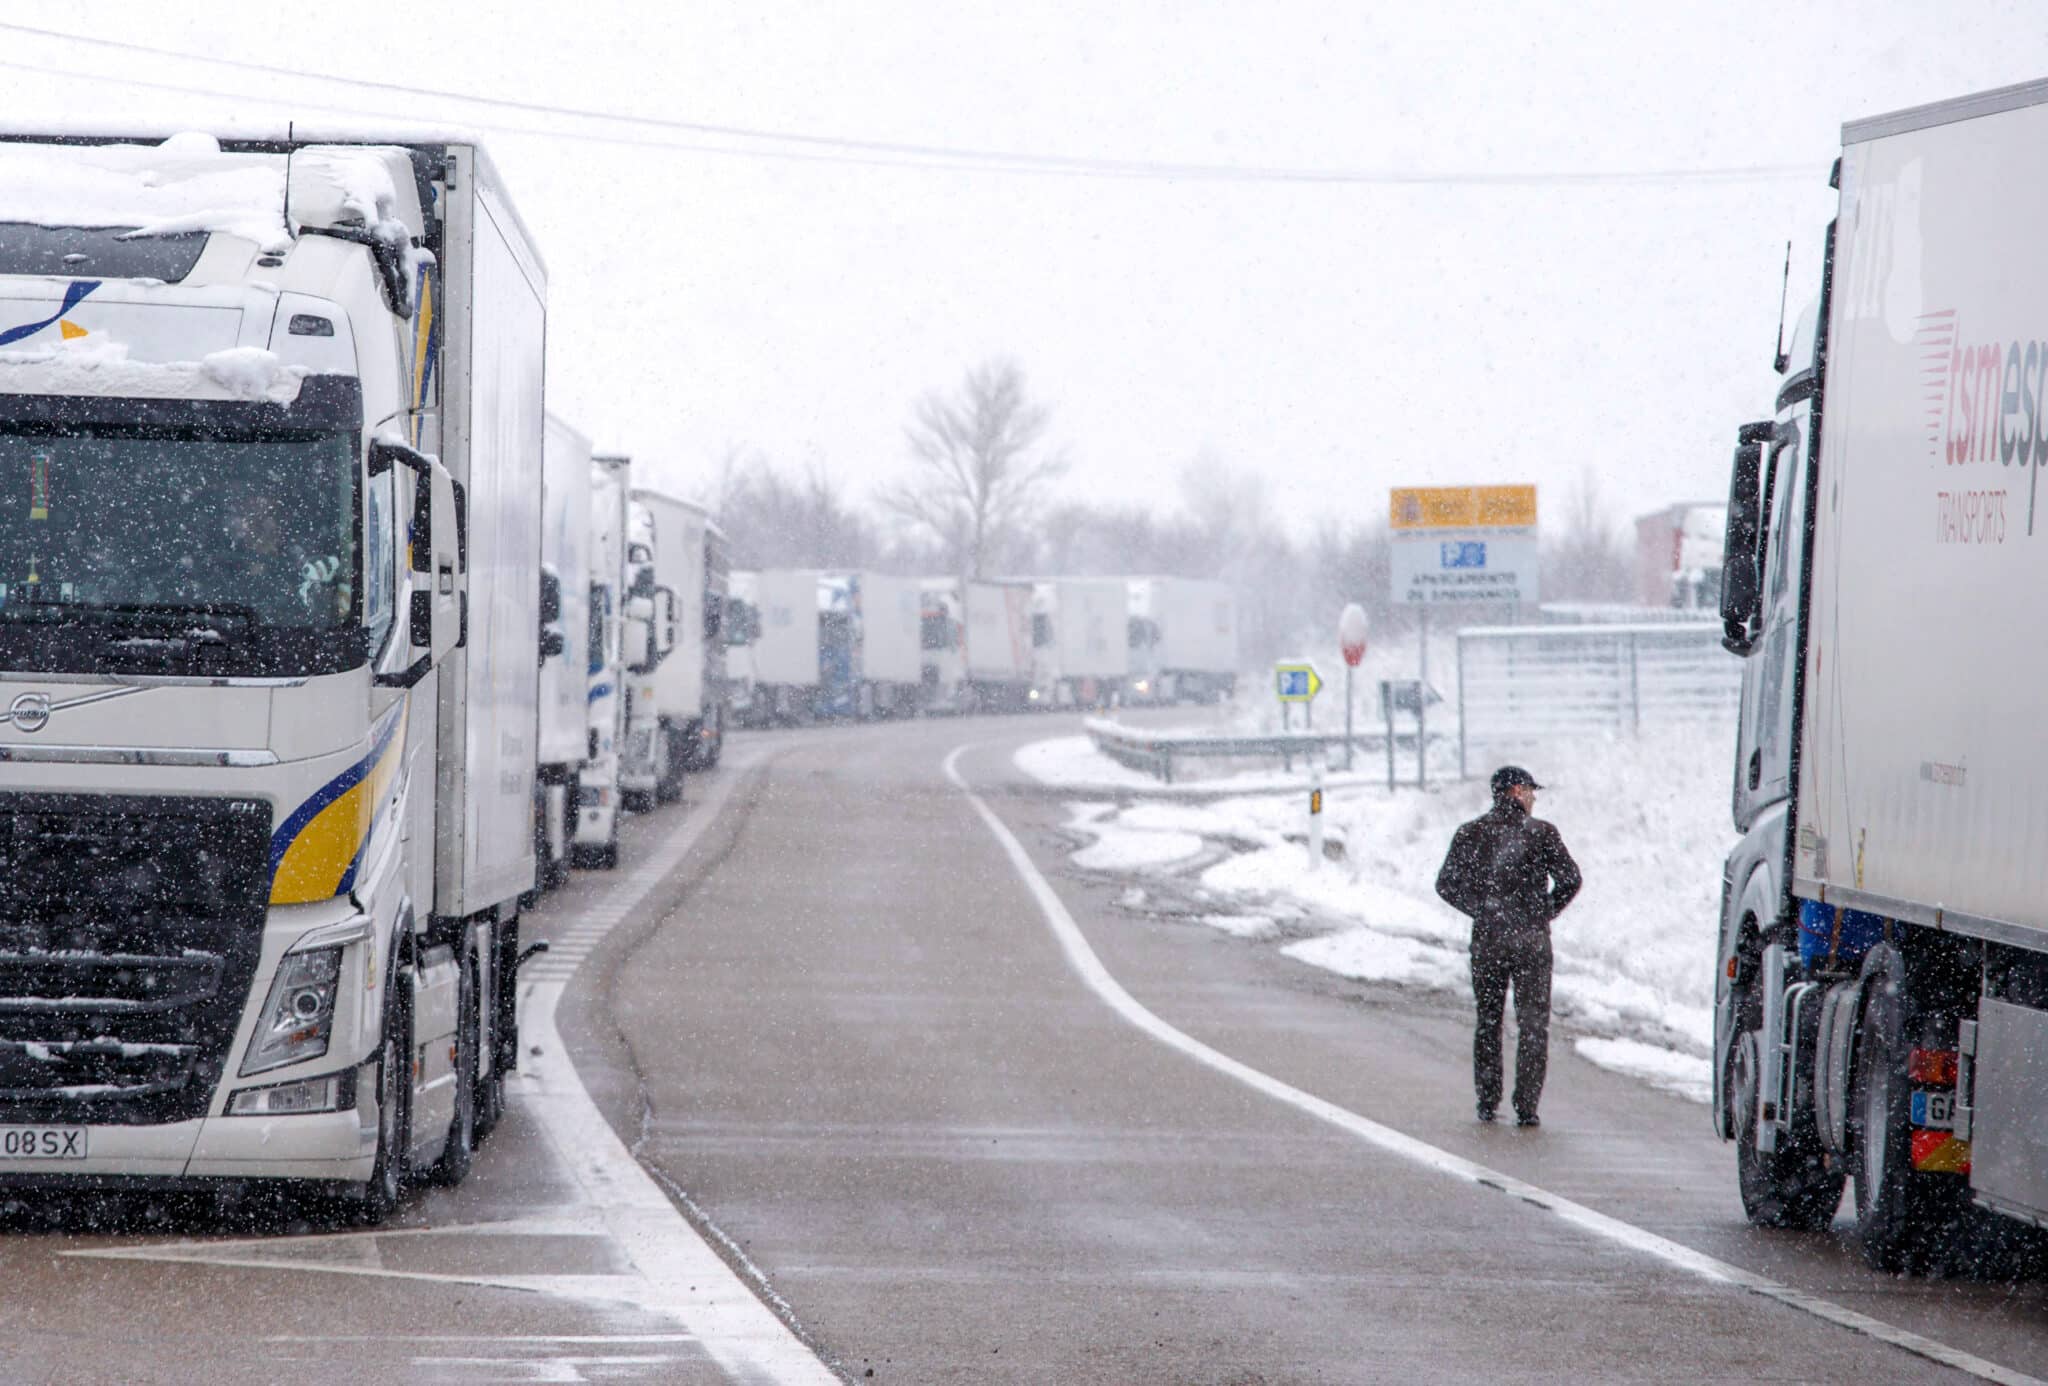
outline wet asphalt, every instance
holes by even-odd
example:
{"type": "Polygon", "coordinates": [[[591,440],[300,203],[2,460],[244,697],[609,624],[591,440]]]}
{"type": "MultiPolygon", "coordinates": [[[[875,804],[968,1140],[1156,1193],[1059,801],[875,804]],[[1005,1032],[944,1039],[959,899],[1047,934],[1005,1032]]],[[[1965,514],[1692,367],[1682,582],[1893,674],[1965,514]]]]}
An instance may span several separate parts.
{"type": "MultiPolygon", "coordinates": [[[[1932,1381],[1968,1378],[1866,1337],[1594,1237],[1519,1199],[1406,1162],[1196,1063],[1133,1027],[1081,984],[1001,849],[939,769],[950,750],[1043,871],[1108,971],[1154,1014],[1219,1051],[1351,1111],[1741,1267],[2031,1374],[2048,1376],[2041,1283],[1877,1276],[1836,1237],[1757,1233],[1741,1219],[1730,1148],[1713,1139],[1704,1108],[1584,1064],[1557,1035],[1541,1131],[1473,1123],[1465,1009],[1449,997],[1340,980],[1185,919],[1124,910],[1122,884],[1071,870],[1061,797],[1020,787],[1009,752],[1072,723],[985,719],[828,729],[736,739],[717,815],[689,803],[631,824],[627,860],[673,832],[696,835],[680,866],[574,973],[559,1020],[576,1068],[611,1126],[825,1360],[850,1381],[1217,1383],[1620,1380],[1932,1381]]],[[[720,1381],[703,1344],[617,1291],[630,1272],[517,1097],[461,1189],[419,1192],[386,1229],[355,1231],[294,1216],[151,1210],[160,1220],[99,1229],[77,1208],[0,1231],[0,1382],[720,1381]]],[[[536,936],[569,928],[616,883],[590,874],[527,917],[536,936]]]]}

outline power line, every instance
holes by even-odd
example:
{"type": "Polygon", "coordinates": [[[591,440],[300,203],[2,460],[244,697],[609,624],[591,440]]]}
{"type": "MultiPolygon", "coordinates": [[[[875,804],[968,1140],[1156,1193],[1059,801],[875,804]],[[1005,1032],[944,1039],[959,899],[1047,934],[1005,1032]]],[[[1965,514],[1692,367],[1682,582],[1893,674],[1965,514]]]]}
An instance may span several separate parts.
{"type": "MultiPolygon", "coordinates": [[[[1813,177],[1814,170],[1802,164],[1602,171],[1444,172],[1327,169],[1107,159],[889,141],[642,116],[340,76],[1,22],[0,30],[49,40],[222,67],[300,81],[309,80],[434,100],[686,134],[773,144],[792,144],[835,153],[804,156],[796,151],[684,143],[491,123],[489,128],[547,138],[807,162],[835,162],[870,166],[1184,181],[1425,186],[1589,186],[1684,182],[1729,183],[1813,177]]],[[[2,67],[236,100],[263,100],[367,117],[358,109],[87,72],[6,62],[2,67]]]]}

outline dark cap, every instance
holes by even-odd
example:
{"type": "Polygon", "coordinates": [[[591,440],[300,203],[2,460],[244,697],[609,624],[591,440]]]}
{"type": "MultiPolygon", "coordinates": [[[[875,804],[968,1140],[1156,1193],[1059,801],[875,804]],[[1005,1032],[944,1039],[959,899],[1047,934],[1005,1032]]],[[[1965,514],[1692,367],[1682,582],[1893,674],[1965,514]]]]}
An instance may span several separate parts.
{"type": "Polygon", "coordinates": [[[1540,789],[1544,787],[1536,781],[1529,771],[1517,765],[1505,765],[1496,770],[1491,778],[1492,793],[1497,797],[1503,795],[1512,788],[1521,787],[1540,789]]]}

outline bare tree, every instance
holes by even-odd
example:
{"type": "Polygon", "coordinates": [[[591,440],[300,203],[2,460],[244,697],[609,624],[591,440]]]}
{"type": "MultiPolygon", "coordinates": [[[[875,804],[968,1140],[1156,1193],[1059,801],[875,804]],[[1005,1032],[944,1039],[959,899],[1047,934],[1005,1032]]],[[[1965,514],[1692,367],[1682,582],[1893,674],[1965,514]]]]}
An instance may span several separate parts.
{"type": "Polygon", "coordinates": [[[715,508],[739,564],[758,567],[861,567],[878,547],[869,522],[845,502],[839,486],[816,458],[805,472],[792,479],[761,452],[734,446],[727,450],[714,490],[715,508]]]}
{"type": "Polygon", "coordinates": [[[915,529],[928,533],[946,551],[954,570],[970,577],[983,577],[995,562],[1023,546],[1029,521],[1049,484],[1065,470],[1065,459],[1040,447],[1050,421],[1047,408],[1028,399],[1022,370],[1013,360],[995,359],[970,369],[956,395],[932,392],[919,401],[905,434],[915,461],[910,478],[879,493],[881,505],[915,529]]]}
{"type": "Polygon", "coordinates": [[[1587,466],[1566,495],[1561,524],[1544,546],[1542,592],[1548,600],[1627,601],[1632,593],[1633,574],[1629,554],[1606,501],[1598,474],[1587,466]]]}

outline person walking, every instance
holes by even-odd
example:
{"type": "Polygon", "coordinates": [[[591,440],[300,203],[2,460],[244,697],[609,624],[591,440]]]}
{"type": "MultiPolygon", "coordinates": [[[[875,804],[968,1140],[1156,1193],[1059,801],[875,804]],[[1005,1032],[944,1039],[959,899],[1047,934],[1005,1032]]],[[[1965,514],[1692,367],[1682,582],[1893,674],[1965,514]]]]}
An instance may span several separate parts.
{"type": "Polygon", "coordinates": [[[1474,1047],[1474,1074],[1479,1121],[1493,1122],[1502,1093],[1502,1023],[1507,994],[1513,993],[1518,1034],[1513,1102],[1518,1126],[1540,1126],[1538,1108],[1546,1073],[1552,966],[1550,923],[1574,899],[1583,877],[1553,824],[1532,816],[1536,792],[1542,787],[1525,768],[1506,764],[1491,776],[1493,805],[1487,813],[1458,827],[1440,870],[1436,889],[1441,898],[1471,919],[1471,972],[1477,1012],[1474,1047]]]}

